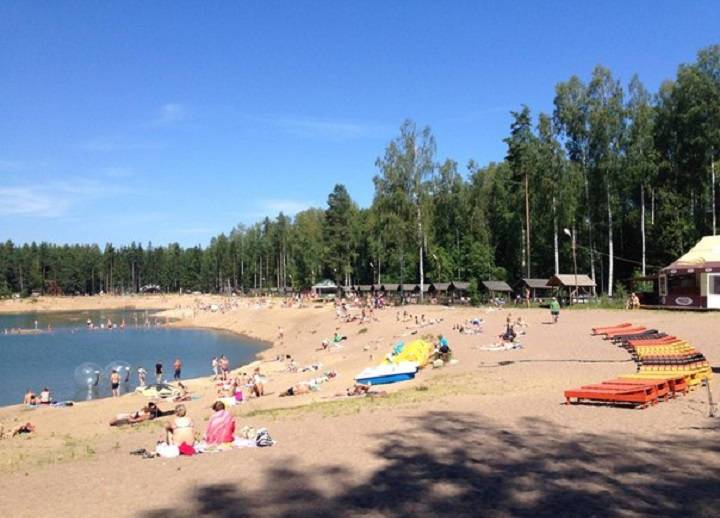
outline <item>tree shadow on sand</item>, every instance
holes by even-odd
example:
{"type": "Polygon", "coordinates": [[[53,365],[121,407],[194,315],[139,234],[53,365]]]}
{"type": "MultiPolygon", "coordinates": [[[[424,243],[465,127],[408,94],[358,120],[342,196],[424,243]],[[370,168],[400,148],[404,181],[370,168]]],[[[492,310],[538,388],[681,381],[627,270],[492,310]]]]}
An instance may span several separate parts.
{"type": "Polygon", "coordinates": [[[720,450],[715,432],[709,432],[706,438],[688,438],[680,431],[656,440],[639,440],[631,436],[617,435],[579,434],[537,418],[526,419],[520,429],[503,429],[475,415],[444,412],[408,419],[408,429],[382,435],[374,453],[384,465],[361,480],[345,466],[331,466],[321,469],[300,469],[289,463],[267,469],[263,488],[251,490],[239,484],[216,484],[201,486],[187,503],[183,502],[174,509],[160,509],[146,513],[145,518],[162,518],[179,515],[228,517],[241,516],[421,516],[440,515],[465,516],[632,516],[651,514],[658,516],[681,515],[700,516],[714,514],[720,482],[720,450]]]}

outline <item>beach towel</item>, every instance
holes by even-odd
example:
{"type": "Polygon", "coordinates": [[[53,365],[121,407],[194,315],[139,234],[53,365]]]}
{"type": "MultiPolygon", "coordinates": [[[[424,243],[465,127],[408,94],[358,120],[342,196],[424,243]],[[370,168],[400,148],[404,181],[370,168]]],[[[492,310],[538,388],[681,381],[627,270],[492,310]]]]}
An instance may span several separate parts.
{"type": "Polygon", "coordinates": [[[232,415],[225,410],[222,410],[217,412],[209,419],[205,435],[205,439],[208,444],[215,444],[228,443],[233,441],[233,435],[235,428],[235,421],[232,415]]]}
{"type": "Polygon", "coordinates": [[[161,442],[156,447],[156,454],[163,458],[175,458],[180,455],[180,451],[177,445],[170,445],[164,442],[161,442]]]}
{"type": "Polygon", "coordinates": [[[501,351],[507,351],[517,349],[521,349],[523,348],[522,344],[518,343],[507,343],[503,344],[496,344],[489,346],[483,347],[479,347],[478,350],[485,351],[490,351],[494,352],[501,351]]]}

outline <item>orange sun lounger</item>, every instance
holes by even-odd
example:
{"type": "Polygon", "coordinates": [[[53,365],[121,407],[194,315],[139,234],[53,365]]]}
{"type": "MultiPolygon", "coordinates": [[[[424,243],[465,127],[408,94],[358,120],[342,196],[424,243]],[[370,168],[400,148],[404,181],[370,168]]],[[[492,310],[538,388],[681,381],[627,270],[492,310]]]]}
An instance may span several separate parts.
{"type": "Polygon", "coordinates": [[[577,404],[584,400],[605,403],[627,403],[644,407],[648,405],[655,404],[658,400],[658,392],[656,386],[652,385],[617,387],[608,387],[598,384],[565,391],[564,395],[568,404],[573,404],[573,398],[577,404]]]}
{"type": "Polygon", "coordinates": [[[603,382],[603,384],[624,385],[643,385],[647,383],[665,383],[672,394],[672,395],[681,394],[686,394],[689,389],[687,382],[683,376],[679,376],[673,378],[673,377],[658,379],[643,379],[619,378],[603,382]]]}
{"type": "Polygon", "coordinates": [[[628,386],[639,387],[645,387],[647,386],[654,387],[657,392],[658,398],[666,399],[674,395],[667,380],[663,379],[651,380],[652,379],[644,380],[639,380],[631,381],[618,379],[620,380],[612,380],[604,381],[600,384],[603,386],[615,388],[627,388],[628,386]]]}
{"type": "Polygon", "coordinates": [[[624,328],[628,328],[633,325],[630,323],[627,322],[613,326],[598,327],[592,328],[592,332],[594,335],[603,334],[608,331],[620,330],[624,328]]]}

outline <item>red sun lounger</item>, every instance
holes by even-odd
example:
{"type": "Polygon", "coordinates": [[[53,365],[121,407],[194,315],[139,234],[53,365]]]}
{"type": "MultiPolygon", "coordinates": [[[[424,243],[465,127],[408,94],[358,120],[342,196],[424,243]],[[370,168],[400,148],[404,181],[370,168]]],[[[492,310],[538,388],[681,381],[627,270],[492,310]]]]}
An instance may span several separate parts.
{"type": "Polygon", "coordinates": [[[676,377],[668,377],[658,378],[657,380],[649,379],[618,378],[614,380],[609,380],[608,383],[621,384],[644,384],[649,381],[651,382],[656,381],[666,381],[672,394],[685,394],[690,390],[686,379],[682,376],[678,376],[676,377]]]}
{"type": "Polygon", "coordinates": [[[654,387],[657,392],[658,399],[659,398],[665,399],[674,395],[670,388],[669,382],[663,379],[651,380],[652,379],[644,380],[632,380],[634,381],[618,379],[619,380],[613,380],[603,381],[600,385],[610,388],[627,388],[628,386],[639,387],[648,387],[646,386],[654,387]]]}
{"type": "Polygon", "coordinates": [[[623,328],[628,328],[633,325],[630,323],[627,322],[613,326],[598,327],[592,328],[592,333],[595,335],[599,334],[603,334],[608,331],[619,330],[623,328]]]}
{"type": "Polygon", "coordinates": [[[577,404],[584,400],[605,403],[626,403],[636,405],[643,407],[657,402],[658,398],[658,393],[656,387],[651,385],[639,386],[627,386],[626,388],[604,387],[601,385],[595,385],[590,388],[582,388],[565,391],[564,395],[568,404],[573,404],[573,398],[577,404]]]}

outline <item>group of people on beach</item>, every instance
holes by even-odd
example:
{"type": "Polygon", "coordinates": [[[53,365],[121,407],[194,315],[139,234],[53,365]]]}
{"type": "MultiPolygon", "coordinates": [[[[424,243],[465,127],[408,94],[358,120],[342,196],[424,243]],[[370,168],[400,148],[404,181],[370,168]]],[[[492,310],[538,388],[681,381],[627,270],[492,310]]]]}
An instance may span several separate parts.
{"type": "Polygon", "coordinates": [[[37,396],[29,387],[24,396],[23,400],[23,404],[28,405],[34,406],[39,405],[49,405],[53,403],[51,392],[48,387],[44,387],[41,392],[37,396]]]}
{"type": "Polygon", "coordinates": [[[168,416],[174,416],[173,420],[166,423],[163,428],[163,440],[157,446],[155,452],[149,452],[145,449],[137,450],[133,453],[142,454],[147,457],[159,456],[168,457],[176,456],[180,454],[191,455],[196,453],[196,448],[201,442],[203,447],[233,443],[236,425],[234,416],[227,411],[225,404],[221,401],[216,401],[212,406],[213,413],[209,418],[204,432],[199,441],[196,433],[195,424],[189,415],[185,404],[178,404],[170,411],[162,411],[158,405],[152,402],[149,403],[139,410],[130,414],[120,414],[110,421],[110,426],[116,426],[131,425],[168,416]]]}
{"type": "Polygon", "coordinates": [[[230,360],[223,353],[219,358],[215,356],[212,358],[211,365],[213,373],[214,380],[222,379],[220,380],[226,380],[229,378],[230,366],[230,360]]]}

